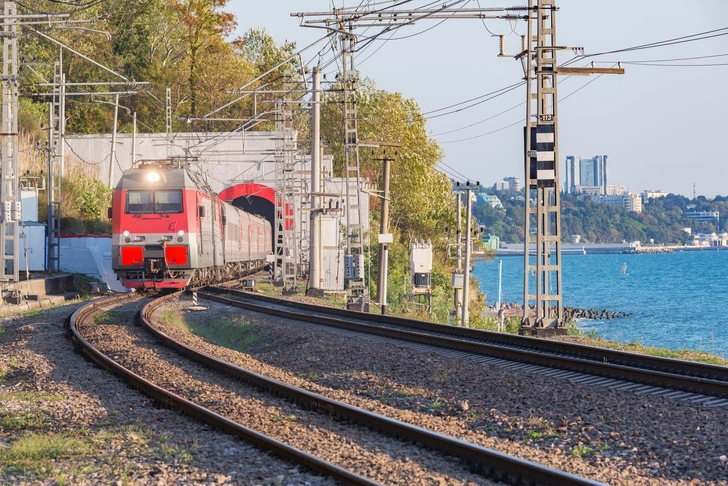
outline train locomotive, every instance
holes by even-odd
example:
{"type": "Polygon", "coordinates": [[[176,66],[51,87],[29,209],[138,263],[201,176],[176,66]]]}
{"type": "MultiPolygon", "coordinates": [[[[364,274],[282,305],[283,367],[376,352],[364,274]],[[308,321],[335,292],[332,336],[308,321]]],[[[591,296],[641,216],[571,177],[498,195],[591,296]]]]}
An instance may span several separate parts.
{"type": "Polygon", "coordinates": [[[112,222],[112,266],[123,286],[134,289],[147,290],[179,289],[238,278],[261,269],[266,265],[266,257],[272,253],[271,223],[266,219],[253,215],[219,199],[198,174],[191,170],[183,158],[158,161],[142,161],[134,167],[124,172],[112,195],[112,206],[109,211],[112,222]]]}

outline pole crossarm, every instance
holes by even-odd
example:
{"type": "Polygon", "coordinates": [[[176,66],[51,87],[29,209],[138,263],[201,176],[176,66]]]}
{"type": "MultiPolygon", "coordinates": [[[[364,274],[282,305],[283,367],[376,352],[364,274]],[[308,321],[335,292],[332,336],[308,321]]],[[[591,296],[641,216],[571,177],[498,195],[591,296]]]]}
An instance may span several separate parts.
{"type": "Polygon", "coordinates": [[[524,15],[510,13],[503,15],[492,15],[488,12],[505,12],[526,10],[526,7],[503,7],[463,9],[444,6],[437,9],[422,9],[402,10],[386,9],[368,10],[364,9],[360,10],[339,9],[329,12],[291,13],[290,16],[299,18],[299,24],[303,27],[322,27],[337,31],[344,31],[342,24],[356,23],[360,27],[381,27],[388,28],[412,25],[419,21],[428,20],[443,20],[460,19],[483,20],[488,19],[523,20],[528,18],[524,15]],[[305,20],[306,17],[322,17],[309,20],[305,20]]]}
{"type": "Polygon", "coordinates": [[[603,74],[625,74],[625,69],[620,67],[616,68],[605,68],[587,67],[583,68],[575,67],[557,67],[556,70],[557,74],[562,75],[580,75],[603,74]]]}

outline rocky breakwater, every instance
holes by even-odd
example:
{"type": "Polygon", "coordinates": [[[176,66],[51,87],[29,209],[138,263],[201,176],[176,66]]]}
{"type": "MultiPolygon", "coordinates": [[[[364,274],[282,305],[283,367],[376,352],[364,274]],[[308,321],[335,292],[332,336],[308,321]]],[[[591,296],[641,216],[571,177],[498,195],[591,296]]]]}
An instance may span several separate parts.
{"type": "Polygon", "coordinates": [[[630,313],[624,312],[614,312],[604,309],[603,310],[574,308],[570,307],[564,307],[563,312],[564,320],[571,321],[581,318],[592,319],[612,319],[626,317],[630,315],[630,313]]]}

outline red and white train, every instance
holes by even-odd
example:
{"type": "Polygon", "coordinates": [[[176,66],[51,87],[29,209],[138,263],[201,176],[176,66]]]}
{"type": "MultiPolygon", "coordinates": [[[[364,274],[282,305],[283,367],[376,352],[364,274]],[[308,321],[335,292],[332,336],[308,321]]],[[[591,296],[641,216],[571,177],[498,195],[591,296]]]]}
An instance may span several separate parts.
{"type": "Polygon", "coordinates": [[[271,225],[266,219],[251,214],[220,200],[206,184],[180,160],[144,161],[135,167],[124,172],[113,194],[110,215],[112,222],[112,267],[125,287],[136,289],[171,289],[208,284],[240,277],[263,268],[266,264],[266,257],[272,253],[271,225]]]}

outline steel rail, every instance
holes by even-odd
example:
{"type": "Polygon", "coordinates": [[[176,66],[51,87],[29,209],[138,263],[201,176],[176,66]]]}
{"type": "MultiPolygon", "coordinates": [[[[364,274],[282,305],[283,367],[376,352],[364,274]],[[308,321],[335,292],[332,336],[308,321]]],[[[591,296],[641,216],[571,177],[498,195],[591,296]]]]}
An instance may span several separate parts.
{"type": "MultiPolygon", "coordinates": [[[[329,476],[346,485],[354,485],[375,486],[380,484],[300,450],[237,423],[154,384],[122,366],[99,351],[84,338],[78,329],[78,325],[83,323],[96,313],[100,307],[110,305],[124,300],[129,297],[125,295],[121,297],[114,297],[87,305],[77,310],[66,319],[66,327],[76,348],[95,362],[120,376],[133,387],[148,395],[161,404],[174,408],[239,437],[256,446],[307,467],[313,471],[329,476]]],[[[157,299],[152,302],[161,305],[158,301],[165,301],[178,295],[173,294],[157,299]]]]}
{"type": "Polygon", "coordinates": [[[159,340],[167,346],[212,368],[226,373],[241,381],[290,400],[307,409],[334,415],[343,418],[352,423],[377,430],[383,434],[417,443],[459,457],[468,464],[476,466],[488,477],[511,484],[546,485],[603,485],[601,483],[512,456],[487,448],[368,411],[264,376],[209,355],[187,345],[167,335],[153,325],[150,318],[155,310],[166,303],[166,299],[158,299],[146,306],[139,314],[139,323],[145,327],[159,340]]]}
{"type": "Polygon", "coordinates": [[[256,295],[249,292],[207,287],[199,294],[213,300],[259,312],[383,336],[537,365],[597,375],[627,381],[720,397],[728,397],[728,367],[724,367],[642,355],[556,341],[451,326],[390,316],[368,314],[256,295]],[[250,301],[246,302],[221,296],[226,293],[250,301]],[[274,304],[291,309],[275,308],[264,304],[274,304]],[[249,300],[260,300],[261,304],[254,304],[249,300]],[[310,314],[301,313],[303,309],[310,314]]]}

